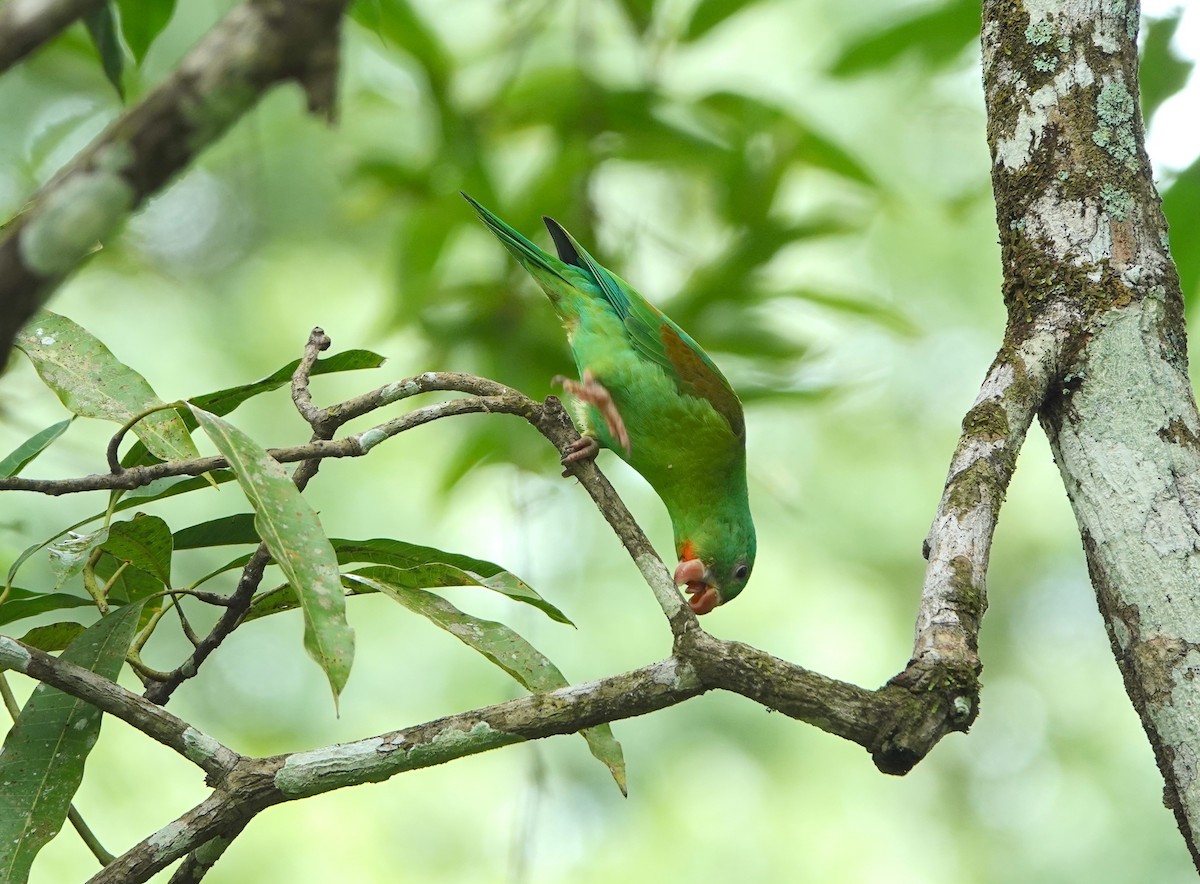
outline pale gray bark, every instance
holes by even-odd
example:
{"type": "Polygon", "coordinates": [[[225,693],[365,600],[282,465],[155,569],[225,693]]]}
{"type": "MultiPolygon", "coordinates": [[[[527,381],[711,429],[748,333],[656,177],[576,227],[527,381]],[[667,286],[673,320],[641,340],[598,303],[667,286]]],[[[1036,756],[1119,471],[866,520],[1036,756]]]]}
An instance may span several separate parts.
{"type": "Polygon", "coordinates": [[[1004,263],[1009,346],[1027,347],[1037,339],[1030,329],[1049,323],[1056,328],[1066,355],[1045,394],[1034,399],[1075,511],[1097,597],[1128,692],[1139,713],[1166,784],[1165,798],[1198,865],[1200,718],[1200,504],[1200,423],[1188,375],[1183,309],[1177,274],[1167,251],[1166,227],[1145,149],[1137,99],[1137,3],[1086,0],[1028,3],[1019,10],[1004,0],[984,4],[983,54],[993,178],[1004,263]]]}

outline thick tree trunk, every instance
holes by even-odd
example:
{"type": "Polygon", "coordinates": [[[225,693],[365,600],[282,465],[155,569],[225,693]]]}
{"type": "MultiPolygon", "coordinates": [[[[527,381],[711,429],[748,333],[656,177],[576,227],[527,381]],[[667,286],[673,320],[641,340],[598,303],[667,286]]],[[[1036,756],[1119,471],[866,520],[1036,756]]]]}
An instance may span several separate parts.
{"type": "Polygon", "coordinates": [[[1166,227],[1145,149],[1137,99],[1137,4],[1081,0],[1020,4],[991,0],[984,4],[983,46],[989,141],[1004,265],[1009,345],[1028,342],[1033,326],[1050,324],[1061,331],[1060,371],[1038,408],[1080,527],[1092,580],[1129,696],[1138,710],[1166,784],[1165,798],[1198,865],[1200,824],[1200,536],[1200,422],[1188,377],[1183,309],[1177,274],[1166,249],[1166,227]]]}

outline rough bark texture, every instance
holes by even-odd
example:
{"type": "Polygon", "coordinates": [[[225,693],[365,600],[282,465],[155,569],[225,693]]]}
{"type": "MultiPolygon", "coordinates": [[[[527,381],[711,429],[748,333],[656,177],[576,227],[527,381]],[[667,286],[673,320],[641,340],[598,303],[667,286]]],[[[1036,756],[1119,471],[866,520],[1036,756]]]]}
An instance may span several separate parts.
{"type": "Polygon", "coordinates": [[[1188,376],[1183,311],[1178,278],[1166,248],[1166,228],[1145,150],[1137,99],[1137,4],[1103,0],[1016,4],[996,0],[984,4],[983,55],[994,185],[1003,256],[1010,345],[1028,341],[1030,328],[1050,321],[1066,344],[1065,359],[1044,400],[1035,400],[1077,518],[1097,598],[1129,694],[1140,715],[1166,784],[1165,798],[1198,865],[1200,708],[1200,557],[1200,424],[1188,376]]]}

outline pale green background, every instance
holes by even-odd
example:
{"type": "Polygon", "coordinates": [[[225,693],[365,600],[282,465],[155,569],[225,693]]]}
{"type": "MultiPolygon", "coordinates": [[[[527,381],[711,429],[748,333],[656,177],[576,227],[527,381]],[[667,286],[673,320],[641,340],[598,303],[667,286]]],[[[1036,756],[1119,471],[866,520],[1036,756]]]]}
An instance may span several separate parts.
{"type": "MultiPolygon", "coordinates": [[[[983,711],[970,736],[952,735],[906,778],[883,777],[859,748],[724,693],[614,726],[628,759],[629,798],[624,800],[577,736],[555,738],[272,809],[255,820],[208,877],[212,882],[919,882],[923,883],[1191,881],[1194,871],[1162,798],[1151,752],[1124,694],[1089,587],[1075,525],[1042,434],[1031,432],[996,535],[982,643],[983,711]]],[[[756,575],[744,596],[704,620],[705,628],[838,678],[875,687],[904,667],[923,567],[920,551],[959,429],[1000,337],[1004,319],[976,50],[938,67],[912,54],[873,75],[839,81],[822,72],[849,39],[879,25],[883,4],[760,3],[692,47],[667,52],[658,69],[668,87],[690,95],[718,85],[776,99],[845,148],[880,182],[877,192],[802,172],[785,189],[786,208],[842,207],[859,229],[786,249],[766,270],[769,278],[861,299],[874,317],[785,298],[759,310],[795,344],[792,385],[829,394],[754,401],[747,406],[752,500],[760,537],[756,575]]],[[[470,347],[449,348],[407,314],[415,297],[394,254],[398,230],[425,211],[470,217],[451,164],[432,163],[431,196],[418,206],[354,176],[363,157],[420,156],[432,125],[420,72],[372,33],[350,27],[339,127],[305,117],[295,88],[276,92],[57,294],[51,306],[92,330],[169,400],[262,377],[298,355],[312,325],[325,327],[338,349],[370,347],[390,358],[382,370],[315,381],[315,397],[326,403],[426,369],[484,370],[542,397],[553,373],[571,367],[565,348],[521,353],[502,330],[470,347]]],[[[577,631],[467,589],[446,591],[464,609],[511,624],[579,682],[661,660],[670,635],[648,589],[581,489],[558,475],[539,435],[508,417],[470,417],[427,426],[377,447],[365,460],[326,463],[307,494],[333,536],[389,536],[493,559],[521,575],[578,623],[577,631]],[[497,457],[443,491],[447,454],[487,421],[501,421],[533,469],[518,470],[497,457]]],[[[355,739],[519,695],[521,689],[453,639],[380,597],[351,601],[359,653],[336,719],[322,675],[301,650],[298,615],[275,616],[240,629],[170,704],[172,710],[242,753],[271,754],[355,739]]],[[[692,263],[724,240],[719,218],[670,174],[671,155],[656,166],[610,163],[590,183],[600,231],[594,252],[668,310],[692,263]]],[[[0,102],[14,117],[0,134],[0,207],[6,215],[119,110],[77,36],[0,79],[0,102]]],[[[468,64],[510,29],[531,28],[529,65],[568,60],[583,39],[603,75],[634,82],[649,53],[636,49],[615,6],[462,1],[421,6],[463,70],[453,89],[466,107],[485,93],[497,66],[468,64]]],[[[119,721],[107,721],[76,803],[109,849],[119,853],[208,794],[196,769],[119,721]]],[[[546,342],[558,335],[552,312],[481,229],[469,230],[437,265],[436,276],[502,285],[546,342]]],[[[2,558],[105,504],[103,499],[6,496],[0,515],[2,558]]],[[[2,378],[1,451],[64,414],[20,357],[2,378]]],[[[81,422],[26,474],[67,477],[101,469],[109,425],[81,422]]],[[[492,147],[497,188],[511,197],[534,170],[555,164],[552,129],[492,147]]],[[[142,74],[153,85],[219,13],[212,3],[183,3],[142,74]]],[[[230,416],[266,445],[302,442],[305,429],[282,391],[230,416]]],[[[669,552],[670,529],[661,505],[637,476],[607,454],[600,461],[660,550],[669,552]]],[[[33,882],[83,881],[97,867],[69,829],[38,858],[33,882]]],[[[231,485],[153,507],[175,528],[246,508],[231,485]]],[[[146,659],[167,669],[183,652],[177,635],[152,642],[146,659]]],[[[753,359],[715,354],[738,386],[756,378],[753,359]]],[[[222,561],[226,551],[177,559],[177,581],[222,561]]],[[[18,582],[35,587],[46,571],[40,560],[18,582]]]]}

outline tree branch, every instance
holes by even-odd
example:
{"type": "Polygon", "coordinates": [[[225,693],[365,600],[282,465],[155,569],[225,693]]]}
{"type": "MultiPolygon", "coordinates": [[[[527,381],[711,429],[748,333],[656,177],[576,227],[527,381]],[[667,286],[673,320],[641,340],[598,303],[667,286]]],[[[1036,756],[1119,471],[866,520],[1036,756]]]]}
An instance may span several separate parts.
{"type": "Polygon", "coordinates": [[[804,721],[863,745],[876,757],[899,761],[921,755],[942,735],[920,724],[941,701],[928,692],[918,698],[896,685],[870,691],[822,676],[739,643],[721,641],[695,629],[679,640],[675,655],[656,664],[593,682],[533,695],[357,741],[302,752],[257,759],[243,759],[207,799],[163,829],[137,844],[90,880],[94,883],[144,881],[186,853],[216,838],[226,838],[264,808],[354,785],[386,780],[392,776],[520,742],[574,732],[598,724],[650,713],[718,688],[738,692],[798,720],[804,721]]]}
{"type": "Polygon", "coordinates": [[[941,501],[922,551],[928,562],[917,619],[912,670],[907,677],[920,677],[917,671],[947,665],[979,674],[978,633],[987,602],[986,579],[990,550],[999,512],[1027,431],[1053,379],[1059,376],[1069,335],[1057,309],[1022,328],[1010,328],[1007,341],[991,366],[974,404],[963,419],[963,432],[953,456],[941,501]]]}
{"type": "Polygon", "coordinates": [[[0,669],[12,669],[45,683],[119,718],[188,759],[205,771],[213,782],[222,778],[233,768],[241,756],[177,717],[120,686],[84,668],[55,657],[7,636],[0,635],[0,669]]]}
{"type": "Polygon", "coordinates": [[[1164,801],[1170,809],[1200,870],[1200,679],[1196,679],[1200,596],[1200,423],[1188,374],[1184,312],[1178,276],[1167,249],[1167,230],[1146,152],[1138,105],[1137,3],[1108,4],[1066,0],[1049,8],[987,0],[984,5],[983,52],[989,140],[1010,330],[1039,323],[1056,325],[1067,347],[1049,388],[1033,397],[1079,525],[1091,577],[1115,656],[1165,781],[1164,801]]]}
{"type": "MultiPolygon", "coordinates": [[[[332,113],[340,18],[348,0],[247,0],[228,14],[181,62],[171,77],[123,115],[36,194],[22,212],[4,228],[0,248],[0,366],[5,365],[15,335],[62,280],[100,243],[112,236],[125,219],[256,103],[261,95],[280,80],[297,79],[308,94],[311,109],[332,113]]],[[[21,21],[31,10],[31,0],[5,5],[3,22],[21,21]]]]}
{"type": "Polygon", "coordinates": [[[102,4],[103,0],[9,0],[0,7],[0,74],[5,71],[44,43],[52,39],[72,23],[102,4]]]}

